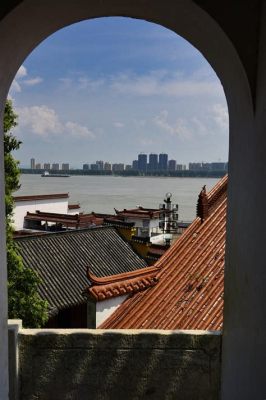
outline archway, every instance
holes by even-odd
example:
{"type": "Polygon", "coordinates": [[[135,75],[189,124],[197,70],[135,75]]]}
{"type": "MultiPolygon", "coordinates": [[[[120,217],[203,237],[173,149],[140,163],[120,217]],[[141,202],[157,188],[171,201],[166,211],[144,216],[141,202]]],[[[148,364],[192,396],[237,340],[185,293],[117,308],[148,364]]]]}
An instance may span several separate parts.
{"type": "MultiPolygon", "coordinates": [[[[230,121],[229,161],[230,165],[228,235],[228,263],[234,257],[235,251],[231,240],[233,236],[233,223],[238,223],[234,217],[234,208],[237,204],[236,200],[237,192],[234,188],[234,183],[240,185],[244,183],[246,165],[243,170],[245,152],[238,154],[239,139],[240,131],[242,135],[241,145],[245,148],[249,146],[250,134],[253,115],[252,101],[249,84],[243,67],[236,52],[228,38],[215,21],[201,9],[192,2],[184,1],[164,5],[160,2],[154,2],[148,7],[141,0],[133,3],[129,0],[121,2],[113,1],[100,3],[95,1],[89,3],[85,0],[81,0],[77,3],[70,0],[64,3],[64,8],[59,4],[49,0],[44,3],[36,5],[26,0],[21,3],[3,19],[0,25],[0,35],[6,39],[0,45],[0,51],[2,55],[0,62],[0,69],[2,73],[0,81],[0,98],[1,114],[3,110],[3,105],[10,85],[18,68],[29,53],[43,40],[52,33],[61,28],[70,24],[81,20],[104,16],[124,16],[143,19],[160,24],[176,32],[188,40],[202,53],[212,66],[220,79],[224,88],[228,104],[230,121]]],[[[5,309],[6,301],[6,293],[5,284],[6,280],[4,256],[1,260],[2,303],[5,309]]],[[[2,173],[0,177],[1,201],[1,230],[4,231],[4,178],[2,173]]],[[[7,375],[5,372],[1,378],[1,387],[6,387],[7,375]]],[[[5,240],[2,236],[0,245],[3,255],[5,247],[5,240]]],[[[0,367],[1,371],[6,371],[5,363],[6,351],[3,363],[0,367]]],[[[4,327],[6,314],[5,310],[1,316],[4,327]]],[[[6,339],[1,347],[6,349],[6,339]]]]}

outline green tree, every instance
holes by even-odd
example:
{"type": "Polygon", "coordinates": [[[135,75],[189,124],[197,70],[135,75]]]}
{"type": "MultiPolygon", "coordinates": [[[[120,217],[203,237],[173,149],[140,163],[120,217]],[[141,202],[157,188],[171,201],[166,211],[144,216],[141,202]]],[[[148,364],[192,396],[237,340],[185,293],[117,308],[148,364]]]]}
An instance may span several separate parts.
{"type": "Polygon", "coordinates": [[[5,194],[6,216],[7,259],[8,277],[8,314],[9,318],[18,318],[23,320],[24,327],[39,328],[47,321],[48,317],[47,310],[48,306],[47,302],[42,300],[37,291],[40,280],[36,273],[31,269],[24,267],[21,256],[17,253],[17,246],[13,239],[13,233],[12,218],[14,205],[12,193],[19,188],[19,175],[20,175],[18,163],[14,158],[12,154],[13,151],[19,149],[21,142],[17,140],[15,136],[11,133],[11,129],[17,125],[17,116],[13,110],[12,103],[9,99],[6,103],[4,115],[4,152],[5,174],[5,194]]]}

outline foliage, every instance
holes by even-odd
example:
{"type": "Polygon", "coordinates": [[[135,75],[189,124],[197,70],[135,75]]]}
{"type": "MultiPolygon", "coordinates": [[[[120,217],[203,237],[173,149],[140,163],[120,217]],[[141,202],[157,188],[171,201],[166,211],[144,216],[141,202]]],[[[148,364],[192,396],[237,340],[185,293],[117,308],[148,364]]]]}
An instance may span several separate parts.
{"type": "Polygon", "coordinates": [[[9,131],[17,125],[17,116],[13,110],[11,101],[7,100],[4,115],[4,152],[5,174],[5,194],[6,216],[6,232],[8,279],[8,312],[9,318],[15,318],[22,319],[25,327],[37,328],[42,326],[46,321],[48,317],[47,312],[47,302],[42,300],[37,292],[38,284],[40,284],[40,280],[36,273],[31,269],[24,266],[21,257],[17,251],[17,247],[13,239],[13,234],[12,219],[14,204],[12,196],[13,192],[19,188],[19,170],[18,161],[15,160],[12,154],[13,151],[19,149],[21,142],[17,140],[15,136],[9,131]]]}

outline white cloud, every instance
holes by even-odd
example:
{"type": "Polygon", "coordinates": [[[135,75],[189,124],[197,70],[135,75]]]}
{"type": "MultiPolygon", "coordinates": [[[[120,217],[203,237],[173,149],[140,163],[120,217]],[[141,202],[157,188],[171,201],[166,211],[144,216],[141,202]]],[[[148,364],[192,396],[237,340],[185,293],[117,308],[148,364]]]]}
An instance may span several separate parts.
{"type": "Polygon", "coordinates": [[[9,92],[11,95],[16,93],[20,93],[22,91],[23,85],[29,86],[33,86],[38,84],[42,82],[44,80],[40,77],[33,77],[26,79],[24,78],[28,77],[28,72],[26,68],[22,65],[17,72],[17,73],[13,81],[9,92]]]}
{"type": "Polygon", "coordinates": [[[213,118],[216,123],[221,129],[226,130],[224,129],[228,130],[229,120],[228,112],[227,107],[221,104],[215,104],[214,106],[213,104],[212,110],[213,118]]]}
{"type": "Polygon", "coordinates": [[[44,105],[40,106],[35,106],[18,108],[17,110],[19,117],[19,125],[20,129],[24,128],[28,128],[31,132],[40,136],[46,136],[51,134],[55,134],[62,133],[63,129],[63,125],[60,121],[58,116],[54,110],[44,105]]]}
{"type": "Polygon", "coordinates": [[[23,78],[27,76],[27,70],[22,64],[17,72],[16,77],[14,77],[18,79],[23,78]]]}
{"type": "Polygon", "coordinates": [[[122,73],[97,79],[92,79],[86,76],[75,78],[61,78],[62,86],[64,89],[93,91],[104,90],[104,93],[112,93],[145,97],[159,96],[180,98],[195,97],[219,97],[224,96],[222,87],[218,79],[214,79],[212,75],[208,73],[204,69],[200,69],[194,72],[189,76],[185,76],[181,71],[170,72],[164,69],[153,70],[146,74],[140,75],[132,73],[122,73]]]}
{"type": "Polygon", "coordinates": [[[114,122],[114,124],[113,124],[115,128],[122,128],[126,125],[124,123],[117,121],[118,122],[114,122]]]}
{"type": "Polygon", "coordinates": [[[14,81],[13,81],[9,91],[11,93],[20,93],[21,91],[21,86],[15,78],[14,81]]]}
{"type": "Polygon", "coordinates": [[[33,86],[42,82],[43,82],[43,79],[40,77],[34,77],[36,78],[26,79],[28,80],[23,80],[23,84],[24,84],[28,86],[33,86]]]}
{"type": "Polygon", "coordinates": [[[36,106],[17,108],[16,111],[19,116],[19,130],[25,132],[23,131],[28,131],[32,134],[45,138],[56,135],[62,135],[66,134],[75,137],[82,137],[92,139],[95,137],[94,133],[86,127],[74,122],[69,121],[65,122],[61,121],[54,109],[50,108],[45,105],[40,106],[36,106]]]}
{"type": "Polygon", "coordinates": [[[80,77],[78,80],[78,88],[81,89],[92,90],[96,90],[102,86],[103,86],[105,82],[103,79],[99,79],[93,80],[86,77],[80,77]]]}
{"type": "Polygon", "coordinates": [[[176,74],[168,74],[167,77],[165,72],[160,71],[156,75],[156,71],[154,71],[149,74],[140,76],[123,74],[113,77],[110,87],[113,90],[119,93],[142,96],[166,96],[181,97],[204,96],[215,96],[223,94],[222,87],[218,81],[196,77],[185,78],[178,73],[176,74]]]}
{"type": "Polygon", "coordinates": [[[181,139],[190,139],[192,136],[192,132],[189,128],[184,119],[178,118],[174,123],[170,123],[168,119],[168,114],[169,114],[167,110],[163,110],[159,115],[154,118],[154,123],[160,128],[172,136],[176,136],[180,138],[181,139]]]}
{"type": "Polygon", "coordinates": [[[147,146],[149,147],[155,144],[155,141],[152,139],[144,138],[140,138],[140,140],[139,141],[142,146],[147,146]]]}
{"type": "Polygon", "coordinates": [[[95,138],[95,134],[90,130],[88,128],[77,123],[71,122],[67,122],[64,127],[64,130],[69,134],[73,136],[77,136],[87,138],[93,139],[95,138]]]}

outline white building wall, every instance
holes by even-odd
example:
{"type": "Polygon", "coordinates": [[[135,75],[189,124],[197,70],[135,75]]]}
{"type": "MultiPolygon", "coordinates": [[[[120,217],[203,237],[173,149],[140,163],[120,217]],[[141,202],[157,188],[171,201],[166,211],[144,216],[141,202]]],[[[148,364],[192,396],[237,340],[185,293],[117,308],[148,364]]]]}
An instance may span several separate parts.
{"type": "Polygon", "coordinates": [[[129,296],[125,295],[123,296],[119,296],[105,301],[101,301],[96,303],[96,328],[106,320],[121,304],[121,303],[129,296]]]}
{"type": "Polygon", "coordinates": [[[149,236],[151,236],[152,233],[161,233],[161,231],[159,228],[159,219],[149,219],[151,220],[146,219],[136,218],[130,218],[132,217],[124,219],[127,222],[134,222],[135,224],[135,226],[138,230],[138,231],[137,235],[141,235],[140,234],[139,230],[143,229],[147,228],[149,232],[149,236]],[[148,224],[146,227],[145,222],[148,222],[148,224]]]}
{"type": "Polygon", "coordinates": [[[15,204],[13,220],[14,220],[14,226],[16,230],[23,229],[24,223],[24,218],[29,211],[33,213],[38,210],[44,212],[62,213],[67,214],[68,212],[68,198],[61,198],[59,199],[40,200],[20,201],[16,202],[15,204]]]}

